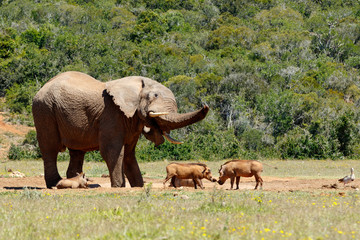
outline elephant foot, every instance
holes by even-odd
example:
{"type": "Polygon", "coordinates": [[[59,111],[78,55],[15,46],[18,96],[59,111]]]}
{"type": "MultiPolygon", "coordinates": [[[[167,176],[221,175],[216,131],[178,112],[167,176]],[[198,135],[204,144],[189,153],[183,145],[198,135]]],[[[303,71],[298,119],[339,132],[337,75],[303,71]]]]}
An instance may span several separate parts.
{"type": "Polygon", "coordinates": [[[63,179],[59,176],[55,178],[45,178],[46,186],[47,188],[51,189],[51,188],[56,186],[57,183],[61,180],[63,179]]]}
{"type": "Polygon", "coordinates": [[[111,186],[112,188],[116,188],[125,187],[125,181],[119,181],[111,180],[111,186]]]}
{"type": "Polygon", "coordinates": [[[130,182],[130,179],[128,179],[131,187],[143,187],[144,185],[144,183],[142,177],[140,179],[132,180],[130,182]]]}

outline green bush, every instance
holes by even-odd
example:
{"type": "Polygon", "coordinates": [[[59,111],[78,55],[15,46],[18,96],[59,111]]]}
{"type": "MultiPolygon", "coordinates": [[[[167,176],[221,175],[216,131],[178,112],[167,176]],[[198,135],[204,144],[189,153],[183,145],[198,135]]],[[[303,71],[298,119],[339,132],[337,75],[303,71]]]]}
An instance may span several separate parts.
{"type": "MultiPolygon", "coordinates": [[[[330,141],[321,135],[317,136],[312,136],[308,133],[302,134],[299,132],[297,134],[291,133],[282,139],[277,145],[281,154],[281,158],[286,159],[306,159],[310,158],[319,159],[335,158],[339,156],[336,151],[333,147],[334,141],[330,141]]],[[[298,129],[294,131],[299,131],[298,129]]]]}
{"type": "Polygon", "coordinates": [[[220,131],[204,133],[198,132],[192,132],[185,137],[184,138],[184,143],[180,145],[172,144],[166,141],[165,143],[155,148],[153,144],[145,139],[141,139],[138,144],[136,154],[139,161],[147,162],[164,159],[173,160],[187,160],[196,159],[215,160],[239,157],[244,155],[244,151],[239,142],[234,134],[233,130],[228,130],[226,131],[220,131]]]}
{"type": "Polygon", "coordinates": [[[16,144],[11,144],[8,154],[8,158],[11,160],[35,159],[37,159],[41,158],[41,154],[36,137],[36,131],[32,130],[30,130],[26,135],[24,140],[21,144],[15,145],[16,144]]]}
{"type": "Polygon", "coordinates": [[[38,88],[35,83],[29,82],[27,82],[23,84],[15,84],[10,88],[6,90],[6,102],[7,106],[11,112],[16,113],[31,113],[31,108],[33,96],[36,94],[38,88]]]}
{"type": "Polygon", "coordinates": [[[27,145],[29,144],[23,145],[17,145],[11,144],[8,154],[8,158],[11,160],[18,160],[31,159],[29,160],[37,159],[41,157],[41,154],[37,148],[32,145],[27,145]]]}
{"type": "Polygon", "coordinates": [[[5,59],[10,57],[14,52],[16,48],[16,41],[9,36],[8,35],[4,35],[0,34],[0,58],[5,59]]]}
{"type": "Polygon", "coordinates": [[[92,152],[88,152],[85,154],[84,161],[91,162],[102,162],[104,161],[99,151],[90,151],[92,152]]]}
{"type": "MultiPolygon", "coordinates": [[[[311,158],[335,158],[340,157],[355,158],[359,153],[360,134],[357,128],[360,124],[360,85],[359,72],[360,66],[359,41],[360,5],[359,1],[339,0],[316,1],[260,0],[231,1],[215,0],[199,1],[153,0],[107,0],[97,1],[89,0],[47,1],[12,0],[0,2],[1,29],[0,34],[0,96],[7,98],[1,108],[10,111],[16,122],[31,122],[31,100],[37,90],[58,73],[66,71],[82,71],[102,81],[133,75],[149,77],[167,85],[175,94],[180,112],[192,111],[204,103],[209,105],[210,113],[202,123],[179,130],[177,137],[187,139],[183,145],[175,146],[167,143],[154,150],[152,143],[140,140],[137,155],[145,161],[167,158],[172,159],[207,158],[212,159],[234,157],[255,158],[268,157],[311,158]]],[[[102,161],[99,152],[87,153],[85,157],[91,161],[102,161]]],[[[16,157],[24,150],[15,146],[11,149],[16,157]]],[[[59,159],[68,160],[68,154],[59,154],[59,159]]]]}

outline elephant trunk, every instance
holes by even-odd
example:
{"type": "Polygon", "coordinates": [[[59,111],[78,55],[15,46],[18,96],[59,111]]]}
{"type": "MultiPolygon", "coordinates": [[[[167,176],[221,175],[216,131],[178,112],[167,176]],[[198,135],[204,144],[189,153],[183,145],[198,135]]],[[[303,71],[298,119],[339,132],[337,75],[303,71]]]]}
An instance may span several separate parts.
{"type": "Polygon", "coordinates": [[[196,111],[188,113],[181,114],[177,113],[171,113],[157,117],[155,118],[157,122],[161,129],[165,130],[163,131],[168,131],[184,127],[188,125],[190,125],[204,119],[207,114],[209,110],[208,106],[204,105],[202,108],[196,111]]]}

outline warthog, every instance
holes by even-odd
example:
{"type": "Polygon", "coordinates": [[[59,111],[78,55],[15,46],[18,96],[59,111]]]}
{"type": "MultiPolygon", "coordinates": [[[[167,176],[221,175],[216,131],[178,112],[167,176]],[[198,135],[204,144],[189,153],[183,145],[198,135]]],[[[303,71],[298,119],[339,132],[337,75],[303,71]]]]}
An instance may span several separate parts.
{"type": "Polygon", "coordinates": [[[176,188],[175,180],[176,178],[181,179],[192,179],[194,184],[194,188],[197,189],[197,185],[199,185],[201,189],[204,189],[201,179],[205,178],[206,179],[213,182],[216,182],[216,179],[212,177],[211,171],[205,164],[197,163],[171,163],[166,167],[167,175],[164,181],[164,186],[165,188],[165,184],[171,177],[171,184],[176,188]]]}
{"type": "Polygon", "coordinates": [[[255,176],[256,182],[255,190],[257,188],[260,182],[260,188],[262,188],[263,180],[260,175],[260,174],[263,170],[262,162],[261,164],[260,162],[253,160],[232,160],[227,162],[222,165],[221,166],[219,170],[219,177],[218,184],[223,185],[225,181],[229,178],[230,178],[231,182],[231,188],[229,189],[233,189],[233,187],[235,176],[236,178],[236,189],[240,189],[239,188],[240,177],[250,177],[255,176]]]}
{"type": "MultiPolygon", "coordinates": [[[[191,179],[180,179],[175,177],[175,180],[171,182],[174,182],[175,185],[173,185],[173,183],[170,183],[169,186],[170,187],[172,186],[177,188],[178,187],[194,187],[194,181],[191,179]]],[[[201,181],[203,180],[198,180],[201,181]]]]}
{"type": "Polygon", "coordinates": [[[77,176],[72,178],[64,179],[60,180],[57,184],[56,186],[58,189],[69,188],[74,188],[72,189],[79,188],[87,188],[88,186],[87,182],[90,180],[85,176],[85,173],[77,173],[77,176]]]}

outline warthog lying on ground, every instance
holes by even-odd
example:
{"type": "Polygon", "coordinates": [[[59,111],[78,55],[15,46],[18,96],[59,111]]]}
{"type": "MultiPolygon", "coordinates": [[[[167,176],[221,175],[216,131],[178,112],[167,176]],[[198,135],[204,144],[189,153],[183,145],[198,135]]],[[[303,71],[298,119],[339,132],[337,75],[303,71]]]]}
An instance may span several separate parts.
{"type": "Polygon", "coordinates": [[[240,177],[250,177],[255,176],[256,182],[255,190],[257,188],[260,182],[260,188],[262,188],[263,180],[260,175],[260,174],[263,170],[262,162],[261,164],[260,162],[253,160],[231,160],[222,165],[221,166],[219,170],[219,177],[218,184],[223,185],[225,181],[229,178],[230,178],[231,182],[231,188],[229,189],[233,189],[233,187],[235,176],[236,178],[236,189],[240,189],[239,188],[240,177]]]}
{"type": "Polygon", "coordinates": [[[217,182],[215,181],[217,180],[212,177],[211,171],[205,164],[197,163],[172,163],[166,166],[167,175],[164,181],[164,186],[165,188],[165,183],[171,178],[172,187],[173,185],[176,189],[175,178],[182,179],[192,179],[194,184],[194,188],[197,189],[197,185],[199,185],[202,190],[204,188],[201,179],[205,178],[206,179],[213,182],[217,182]]]}
{"type": "Polygon", "coordinates": [[[77,173],[77,176],[72,178],[64,179],[60,180],[57,184],[56,186],[58,189],[71,188],[75,189],[76,188],[87,188],[88,186],[87,182],[90,180],[85,176],[85,173],[77,173]]]}
{"type": "MultiPolygon", "coordinates": [[[[180,179],[175,177],[175,180],[171,182],[174,182],[175,185],[173,185],[173,183],[170,183],[169,186],[170,187],[172,186],[176,188],[181,187],[194,187],[194,181],[191,179],[180,179]]],[[[201,182],[202,182],[202,180],[198,180],[201,182]]]]}

